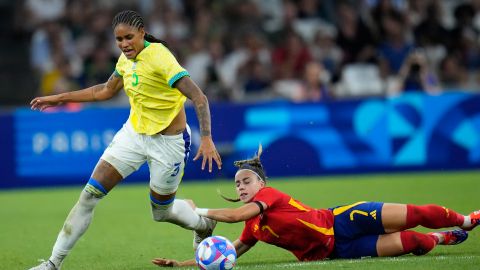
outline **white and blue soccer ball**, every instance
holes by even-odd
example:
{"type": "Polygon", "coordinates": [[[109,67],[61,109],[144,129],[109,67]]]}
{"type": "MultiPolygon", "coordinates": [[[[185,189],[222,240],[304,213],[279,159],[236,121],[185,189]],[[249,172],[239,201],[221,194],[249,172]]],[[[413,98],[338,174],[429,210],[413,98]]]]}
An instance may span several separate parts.
{"type": "Polygon", "coordinates": [[[203,240],[199,245],[195,253],[195,257],[197,264],[200,269],[207,270],[227,270],[232,269],[235,265],[237,256],[235,248],[231,241],[224,237],[220,236],[212,236],[203,240]]]}

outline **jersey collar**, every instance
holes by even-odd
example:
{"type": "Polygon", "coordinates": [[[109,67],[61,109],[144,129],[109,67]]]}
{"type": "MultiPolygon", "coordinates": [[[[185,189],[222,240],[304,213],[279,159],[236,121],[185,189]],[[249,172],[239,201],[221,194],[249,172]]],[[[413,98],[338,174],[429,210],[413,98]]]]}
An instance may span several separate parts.
{"type": "Polygon", "coordinates": [[[143,50],[139,52],[135,58],[136,59],[129,59],[129,60],[134,62],[138,61],[138,59],[140,55],[151,43],[145,40],[144,43],[144,49],[141,49],[143,50]]]}

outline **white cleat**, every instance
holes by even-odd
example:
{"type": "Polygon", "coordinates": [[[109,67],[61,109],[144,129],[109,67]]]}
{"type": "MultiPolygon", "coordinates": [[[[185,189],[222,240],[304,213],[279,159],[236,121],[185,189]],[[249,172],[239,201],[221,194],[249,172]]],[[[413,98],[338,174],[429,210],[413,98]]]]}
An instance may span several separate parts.
{"type": "Polygon", "coordinates": [[[31,268],[28,270],[60,270],[60,268],[58,268],[49,260],[43,262],[39,265],[31,268]]]}
{"type": "Polygon", "coordinates": [[[193,245],[194,250],[196,250],[198,247],[200,243],[200,242],[209,237],[212,236],[213,231],[216,226],[217,222],[216,220],[213,220],[209,218],[203,217],[205,220],[207,227],[207,229],[206,230],[201,232],[193,231],[194,232],[193,245]]]}

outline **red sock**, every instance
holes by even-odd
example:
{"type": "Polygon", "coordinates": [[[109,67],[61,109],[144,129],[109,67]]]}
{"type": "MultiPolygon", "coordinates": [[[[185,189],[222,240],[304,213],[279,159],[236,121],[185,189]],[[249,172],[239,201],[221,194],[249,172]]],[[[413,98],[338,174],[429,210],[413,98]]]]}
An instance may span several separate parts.
{"type": "Polygon", "coordinates": [[[416,205],[407,205],[407,218],[406,225],[407,229],[409,228],[413,228],[420,225],[429,228],[434,229],[448,227],[461,226],[464,221],[464,216],[459,214],[452,210],[436,205],[431,204],[429,205],[418,206],[416,205]]]}
{"type": "Polygon", "coordinates": [[[401,231],[400,234],[402,244],[404,252],[404,254],[412,253],[415,255],[423,255],[427,253],[433,249],[437,245],[437,241],[433,235],[424,234],[412,231],[401,231]]]}

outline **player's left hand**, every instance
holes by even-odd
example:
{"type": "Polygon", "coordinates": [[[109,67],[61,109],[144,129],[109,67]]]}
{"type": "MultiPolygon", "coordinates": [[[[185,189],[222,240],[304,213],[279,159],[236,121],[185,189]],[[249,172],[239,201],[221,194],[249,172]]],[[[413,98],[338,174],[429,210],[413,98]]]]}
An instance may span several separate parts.
{"type": "Polygon", "coordinates": [[[204,170],[207,162],[208,160],[208,164],[209,172],[212,172],[213,161],[214,159],[218,167],[218,169],[221,169],[222,163],[221,158],[215,146],[211,137],[212,136],[202,136],[200,146],[196,155],[193,159],[194,161],[198,160],[202,155],[202,158],[203,156],[201,169],[204,170]]]}
{"type": "Polygon", "coordinates": [[[152,260],[152,263],[159,266],[164,267],[177,267],[179,266],[179,262],[175,260],[163,258],[156,258],[152,260]]]}
{"type": "Polygon", "coordinates": [[[192,201],[194,200],[188,199],[182,199],[189,204],[191,208],[195,210],[196,208],[196,206],[194,202],[192,201]]]}

